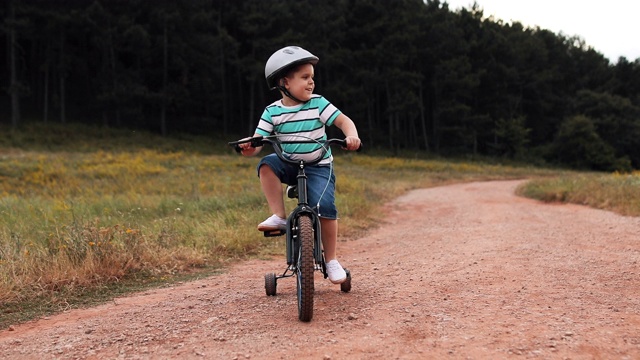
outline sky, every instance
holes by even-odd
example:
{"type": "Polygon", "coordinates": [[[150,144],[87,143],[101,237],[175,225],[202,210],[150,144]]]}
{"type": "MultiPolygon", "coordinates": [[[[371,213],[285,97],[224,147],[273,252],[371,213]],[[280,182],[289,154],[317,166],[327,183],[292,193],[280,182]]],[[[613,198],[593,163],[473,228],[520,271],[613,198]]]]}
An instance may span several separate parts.
{"type": "MultiPolygon", "coordinates": [[[[624,56],[628,61],[632,62],[640,57],[640,0],[618,0],[596,1],[574,0],[538,0],[534,1],[512,0],[476,0],[486,18],[491,15],[506,22],[518,21],[525,26],[547,29],[557,34],[561,33],[568,37],[578,36],[584,40],[586,44],[605,56],[612,63],[617,63],[619,56],[624,56]]],[[[457,10],[463,7],[470,8],[473,4],[474,0],[446,0],[451,10],[457,10]]]]}

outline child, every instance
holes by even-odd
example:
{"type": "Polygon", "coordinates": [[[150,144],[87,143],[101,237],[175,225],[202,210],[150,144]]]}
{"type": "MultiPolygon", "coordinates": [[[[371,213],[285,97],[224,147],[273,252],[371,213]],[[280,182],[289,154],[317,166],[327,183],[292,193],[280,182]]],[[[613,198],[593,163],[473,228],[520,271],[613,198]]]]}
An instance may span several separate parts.
{"type": "MultiPolygon", "coordinates": [[[[278,89],[282,95],[281,99],[266,107],[257,126],[254,136],[281,135],[280,140],[287,141],[323,140],[327,138],[325,127],[335,125],[344,133],[348,150],[356,150],[361,146],[356,127],[353,121],[320,95],[314,94],[314,67],[320,59],[301,47],[289,46],[275,52],[268,60],[265,67],[265,76],[270,90],[278,89]]],[[[334,201],[335,181],[331,166],[333,159],[330,149],[318,165],[305,168],[308,179],[308,198],[311,205],[320,204],[316,210],[320,217],[322,240],[328,277],[332,283],[337,284],[346,281],[346,273],[336,258],[336,248],[338,228],[337,219],[337,212],[334,201]]],[[[297,169],[283,162],[273,153],[264,157],[258,164],[258,173],[263,191],[273,215],[258,225],[258,230],[263,231],[275,230],[285,228],[286,220],[282,183],[292,185],[296,184],[297,169]]],[[[314,144],[284,144],[283,150],[292,157],[313,160],[322,152],[321,146],[314,144]]],[[[246,143],[241,145],[243,156],[253,156],[259,153],[262,148],[252,148],[246,143]]]]}

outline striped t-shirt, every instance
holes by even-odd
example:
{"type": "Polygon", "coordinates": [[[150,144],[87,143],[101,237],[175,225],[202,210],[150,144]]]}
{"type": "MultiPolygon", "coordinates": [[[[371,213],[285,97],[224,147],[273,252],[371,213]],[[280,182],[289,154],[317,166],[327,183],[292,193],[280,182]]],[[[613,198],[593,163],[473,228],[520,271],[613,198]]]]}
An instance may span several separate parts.
{"type": "MultiPolygon", "coordinates": [[[[314,94],[309,101],[301,105],[290,107],[283,105],[282,100],[278,100],[265,108],[255,132],[263,136],[277,135],[280,141],[303,141],[316,140],[321,142],[327,139],[325,126],[331,126],[335,120],[342,112],[321,95],[314,94]]],[[[320,156],[322,145],[317,143],[308,143],[304,144],[283,144],[283,151],[293,159],[313,160],[320,156]]],[[[329,164],[332,160],[331,150],[329,149],[320,164],[329,164]]]]}

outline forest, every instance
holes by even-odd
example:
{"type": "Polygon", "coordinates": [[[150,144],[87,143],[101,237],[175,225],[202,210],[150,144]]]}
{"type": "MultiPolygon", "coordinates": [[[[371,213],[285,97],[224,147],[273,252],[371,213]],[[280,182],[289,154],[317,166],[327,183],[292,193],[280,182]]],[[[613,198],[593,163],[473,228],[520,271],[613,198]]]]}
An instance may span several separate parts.
{"type": "Polygon", "coordinates": [[[273,52],[287,45],[300,45],[321,58],[316,68],[316,93],[322,94],[356,122],[365,145],[390,151],[422,151],[444,156],[484,156],[605,171],[628,171],[640,168],[640,59],[608,59],[577,37],[486,17],[478,4],[466,9],[450,9],[446,1],[432,0],[158,0],[7,0],[0,6],[1,28],[0,53],[6,65],[0,75],[0,126],[7,129],[19,127],[28,122],[77,123],[108,127],[146,130],[168,136],[183,133],[234,137],[251,135],[264,107],[279,97],[268,90],[264,77],[264,63],[273,52]]]}

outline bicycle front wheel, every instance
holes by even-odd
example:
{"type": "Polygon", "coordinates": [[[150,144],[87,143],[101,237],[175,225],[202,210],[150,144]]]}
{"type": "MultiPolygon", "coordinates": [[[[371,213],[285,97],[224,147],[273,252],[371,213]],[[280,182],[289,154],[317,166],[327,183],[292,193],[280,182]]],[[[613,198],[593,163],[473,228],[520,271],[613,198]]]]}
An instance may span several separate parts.
{"type": "Polygon", "coordinates": [[[314,280],[315,259],[314,258],[314,234],[311,217],[303,215],[298,218],[298,245],[297,274],[297,292],[299,320],[306,322],[311,321],[313,314],[314,280]]]}

